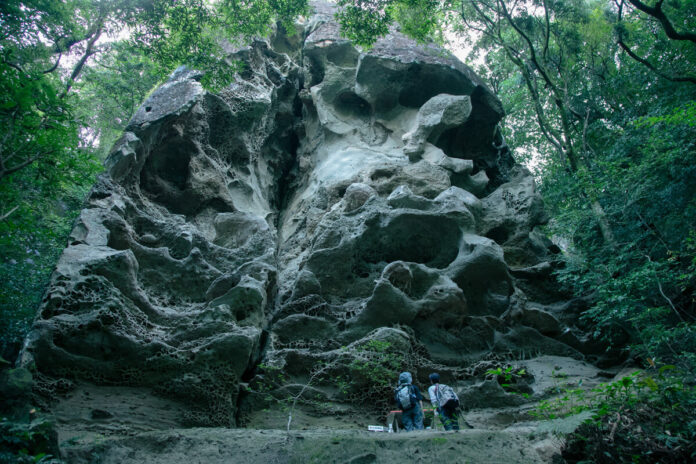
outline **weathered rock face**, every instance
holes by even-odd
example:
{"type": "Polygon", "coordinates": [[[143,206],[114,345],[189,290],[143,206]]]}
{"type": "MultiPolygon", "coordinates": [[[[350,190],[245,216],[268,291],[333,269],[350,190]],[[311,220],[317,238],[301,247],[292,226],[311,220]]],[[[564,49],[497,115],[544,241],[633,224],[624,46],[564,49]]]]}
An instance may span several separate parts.
{"type": "MultiPolygon", "coordinates": [[[[345,349],[376,340],[404,350],[416,346],[424,376],[427,367],[458,368],[496,352],[540,353],[581,357],[590,348],[576,337],[574,304],[564,301],[549,282],[553,247],[535,228],[547,219],[530,173],[513,161],[496,128],[503,113],[500,103],[470,69],[439,48],[419,45],[395,32],[363,54],[339,36],[329,5],[316,4],[317,13],[290,38],[281,32],[230,54],[247,65],[236,82],[217,95],[203,91],[194,72],[179,70],[140,107],[107,162],[108,171],[95,185],[56,270],[22,357],[25,364],[35,363],[44,389],[71,381],[142,388],[155,395],[179,401],[181,424],[237,424],[240,408],[248,412],[256,407],[252,396],[240,393],[242,384],[260,382],[260,362],[284,374],[287,386],[305,381],[315,366],[347,355],[345,349]]],[[[315,393],[337,403],[351,401],[318,384],[315,393]]]]}

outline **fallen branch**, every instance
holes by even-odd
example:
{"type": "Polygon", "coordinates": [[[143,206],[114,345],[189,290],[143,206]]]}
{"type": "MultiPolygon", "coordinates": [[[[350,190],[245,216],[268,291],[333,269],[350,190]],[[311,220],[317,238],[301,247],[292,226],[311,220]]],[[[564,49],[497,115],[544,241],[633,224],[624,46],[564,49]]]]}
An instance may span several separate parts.
{"type": "Polygon", "coordinates": [[[19,208],[19,205],[17,205],[6,213],[1,216],[0,217],[0,222],[2,222],[6,220],[11,214],[19,208]]]}
{"type": "Polygon", "coordinates": [[[671,300],[667,297],[662,288],[661,284],[658,279],[657,284],[660,293],[670,306],[678,317],[682,322],[685,322],[683,318],[680,314],[675,306],[671,300]]]}
{"type": "Polygon", "coordinates": [[[609,442],[613,443],[614,441],[614,437],[619,423],[621,419],[621,416],[618,411],[617,414],[616,412],[617,418],[614,424],[613,425],[608,438],[609,442]]]}

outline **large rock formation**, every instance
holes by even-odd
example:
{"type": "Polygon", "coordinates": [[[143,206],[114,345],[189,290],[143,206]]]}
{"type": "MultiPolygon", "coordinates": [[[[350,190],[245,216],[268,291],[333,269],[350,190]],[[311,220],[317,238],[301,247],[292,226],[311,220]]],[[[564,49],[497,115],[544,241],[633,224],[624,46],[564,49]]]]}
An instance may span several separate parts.
{"type": "MultiPolygon", "coordinates": [[[[403,361],[424,381],[429,369],[439,368],[465,382],[464,369],[494,353],[522,357],[537,353],[581,357],[593,347],[582,341],[575,326],[578,302],[566,301],[550,279],[554,248],[535,228],[547,219],[530,173],[514,162],[497,129],[504,112],[499,101],[470,69],[435,45],[419,45],[395,31],[364,53],[340,37],[329,5],[316,4],[316,13],[291,36],[281,31],[229,54],[246,65],[234,83],[216,95],[202,90],[197,73],[181,68],[143,104],[114,148],[62,255],[23,353],[23,364],[37,369],[37,390],[47,399],[86,384],[92,398],[101,386],[120,399],[154,397],[149,414],[170,425],[237,425],[264,406],[266,395],[297,395],[299,386],[311,383],[311,393],[336,411],[363,406],[375,378],[357,379],[365,353],[410,353],[403,361]],[[308,379],[322,370],[332,378],[308,379]],[[351,383],[337,390],[337,381],[351,383]]],[[[106,419],[114,412],[100,412],[95,419],[106,419]]]]}

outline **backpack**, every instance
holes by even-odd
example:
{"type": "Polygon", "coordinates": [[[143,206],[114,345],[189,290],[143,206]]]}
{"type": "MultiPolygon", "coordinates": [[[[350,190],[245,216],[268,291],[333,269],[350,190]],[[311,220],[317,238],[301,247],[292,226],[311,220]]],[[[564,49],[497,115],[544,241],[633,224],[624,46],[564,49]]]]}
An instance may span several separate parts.
{"type": "Polygon", "coordinates": [[[409,410],[415,406],[417,402],[417,399],[414,392],[413,386],[409,384],[405,384],[400,386],[396,390],[396,399],[398,403],[401,407],[403,411],[409,410]]]}
{"type": "Polygon", "coordinates": [[[437,391],[437,397],[438,405],[442,408],[446,409],[451,410],[458,408],[460,404],[458,397],[454,391],[450,386],[442,384],[438,384],[437,391]]]}

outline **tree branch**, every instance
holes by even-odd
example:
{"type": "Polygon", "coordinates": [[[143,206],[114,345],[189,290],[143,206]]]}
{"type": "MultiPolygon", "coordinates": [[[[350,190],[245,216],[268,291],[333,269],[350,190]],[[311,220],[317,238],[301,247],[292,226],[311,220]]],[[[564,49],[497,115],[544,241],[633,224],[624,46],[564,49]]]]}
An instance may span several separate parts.
{"type": "Polygon", "coordinates": [[[11,214],[19,208],[19,205],[17,205],[6,213],[1,216],[0,217],[0,222],[4,222],[11,214]]]}
{"type": "Polygon", "coordinates": [[[4,63],[13,68],[21,73],[26,76],[27,74],[21,66],[19,65],[3,59],[4,63]]]}
{"type": "Polygon", "coordinates": [[[583,151],[587,152],[589,148],[588,144],[587,143],[587,131],[589,123],[590,108],[588,107],[586,111],[586,115],[583,122],[582,139],[582,143],[583,151]]]}
{"type": "Polygon", "coordinates": [[[614,437],[618,426],[620,421],[621,421],[621,416],[618,411],[616,414],[616,420],[613,425],[610,432],[608,439],[609,442],[612,443],[614,442],[614,437]]]}
{"type": "Polygon", "coordinates": [[[59,53],[55,63],[52,67],[48,69],[43,71],[43,74],[48,74],[54,72],[57,68],[59,64],[62,57],[62,53],[59,53]]]}
{"type": "Polygon", "coordinates": [[[548,8],[546,4],[546,0],[543,0],[543,4],[545,16],[545,37],[544,46],[543,50],[542,55],[545,59],[548,55],[549,44],[550,36],[550,21],[549,17],[548,8]]]}
{"type": "Polygon", "coordinates": [[[22,162],[9,168],[4,168],[0,173],[0,180],[13,173],[31,164],[40,158],[51,152],[50,150],[46,152],[41,152],[31,157],[26,159],[22,162]]]}
{"type": "Polygon", "coordinates": [[[502,9],[502,13],[508,23],[528,45],[530,55],[530,59],[550,89],[553,96],[553,100],[559,111],[563,132],[563,147],[573,172],[577,171],[578,167],[576,158],[573,147],[570,124],[568,120],[566,105],[564,103],[564,99],[558,87],[550,77],[546,70],[538,60],[536,50],[532,41],[528,35],[518,26],[505,6],[504,0],[500,0],[499,3],[502,9]]]}
{"type": "Polygon", "coordinates": [[[675,313],[682,322],[686,322],[685,321],[678,311],[677,309],[671,300],[666,295],[663,290],[663,289],[659,280],[656,280],[659,291],[662,297],[664,298],[675,313]]]}
{"type": "Polygon", "coordinates": [[[673,82],[689,82],[696,85],[696,76],[670,76],[659,70],[650,62],[634,53],[623,41],[620,33],[617,39],[617,44],[633,59],[638,62],[642,64],[658,76],[673,82]]]}
{"type": "Polygon", "coordinates": [[[68,79],[66,87],[64,91],[61,95],[62,98],[69,92],[73,84],[81,72],[88,59],[95,53],[94,49],[94,45],[101,35],[102,31],[101,26],[96,29],[93,35],[88,42],[84,53],[80,60],[77,62],[69,79],[68,79]]]}
{"type": "MultiPolygon", "coordinates": [[[[470,3],[472,6],[483,20],[483,22],[489,25],[489,27],[494,28],[495,24],[495,22],[488,17],[479,7],[477,4],[476,0],[470,0],[470,3]]],[[[463,13],[462,16],[463,18],[463,13]]]]}
{"type": "MultiPolygon", "coordinates": [[[[96,34],[100,35],[103,27],[103,22],[104,20],[102,16],[104,12],[102,10],[99,19],[93,24],[91,26],[82,37],[71,36],[69,37],[60,37],[53,40],[53,53],[64,53],[70,50],[76,44],[94,36],[96,34]]],[[[47,36],[51,35],[48,30],[43,29],[44,34],[47,36]]],[[[40,26],[40,23],[36,24],[40,26]]]]}
{"type": "MultiPolygon", "coordinates": [[[[546,120],[544,110],[541,103],[539,94],[535,86],[534,80],[524,62],[520,57],[518,52],[508,45],[503,37],[500,27],[494,27],[498,24],[491,19],[482,11],[474,0],[469,0],[472,6],[490,29],[496,30],[496,33],[490,32],[488,35],[496,41],[500,45],[511,60],[519,69],[524,79],[532,100],[539,127],[543,135],[551,145],[557,149],[562,159],[566,158],[563,148],[563,139],[546,120]]],[[[499,8],[495,10],[500,18],[500,10],[499,8]]]]}
{"type": "Polygon", "coordinates": [[[546,83],[547,83],[554,93],[558,92],[556,86],[548,75],[544,67],[539,62],[537,58],[536,50],[533,43],[529,37],[516,23],[507,9],[503,1],[501,0],[500,3],[504,17],[510,25],[527,44],[530,51],[530,59],[537,69],[546,83]]]}
{"type": "MultiPolygon", "coordinates": [[[[672,301],[665,293],[663,289],[660,281],[656,271],[653,268],[653,272],[655,275],[655,281],[657,285],[659,291],[662,297],[664,298],[681,322],[686,322],[672,301]]],[[[653,262],[649,255],[645,255],[648,262],[653,263],[653,262]]],[[[696,320],[696,319],[687,312],[683,312],[687,315],[693,320],[696,320]]]]}
{"type": "Polygon", "coordinates": [[[298,394],[293,397],[293,401],[291,406],[288,412],[288,420],[286,426],[286,440],[290,438],[290,431],[292,420],[292,416],[296,407],[298,400],[302,397],[305,392],[318,377],[326,372],[330,369],[334,368],[338,362],[343,357],[337,356],[334,360],[321,366],[320,368],[314,371],[308,380],[303,386],[298,394]]]}
{"type": "Polygon", "coordinates": [[[696,44],[696,33],[688,31],[686,32],[680,32],[676,30],[671,22],[662,9],[663,0],[658,0],[654,8],[648,5],[643,3],[639,0],[628,0],[635,8],[653,17],[659,21],[668,37],[673,40],[686,41],[690,41],[696,44]]]}

